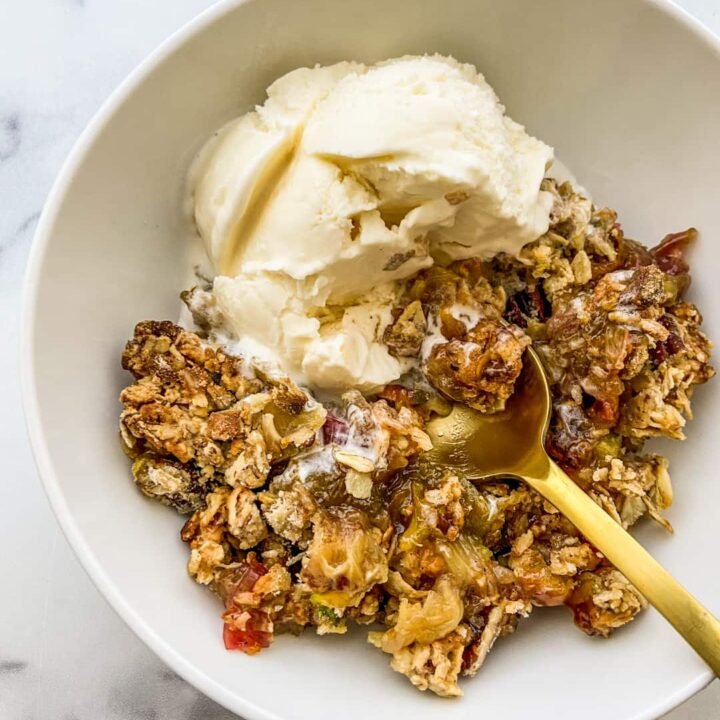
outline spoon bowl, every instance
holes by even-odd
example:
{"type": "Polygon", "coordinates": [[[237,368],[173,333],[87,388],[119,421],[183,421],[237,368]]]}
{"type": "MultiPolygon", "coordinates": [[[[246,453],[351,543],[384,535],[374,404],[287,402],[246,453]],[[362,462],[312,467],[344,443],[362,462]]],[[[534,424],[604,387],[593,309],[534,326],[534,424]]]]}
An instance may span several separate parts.
{"type": "Polygon", "coordinates": [[[503,410],[492,414],[483,414],[464,405],[456,404],[448,416],[432,419],[427,428],[434,448],[425,455],[429,462],[455,469],[469,479],[477,481],[502,475],[520,475],[542,446],[548,428],[552,405],[550,392],[539,357],[532,348],[527,348],[523,368],[514,393],[508,400],[503,410]]]}

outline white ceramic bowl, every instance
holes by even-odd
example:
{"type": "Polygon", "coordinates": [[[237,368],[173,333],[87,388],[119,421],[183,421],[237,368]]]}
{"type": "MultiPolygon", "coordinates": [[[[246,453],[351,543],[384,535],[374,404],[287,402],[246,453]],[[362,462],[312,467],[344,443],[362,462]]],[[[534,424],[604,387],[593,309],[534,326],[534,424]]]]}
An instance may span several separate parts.
{"type": "MultiPolygon", "coordinates": [[[[223,650],[218,601],[185,575],[186,550],[177,536],[181,521],[175,513],[144,499],[131,484],[129,464],[117,442],[118,392],[128,379],[118,365],[122,345],[139,319],[175,318],[186,269],[187,228],[181,208],[182,186],[188,163],[201,141],[224,121],[262,100],[268,82],[296,66],[350,59],[370,61],[406,53],[442,52],[476,64],[496,89],[513,117],[551,144],[598,200],[617,208],[629,234],[652,244],[667,232],[695,224],[703,235],[693,254],[694,298],[706,312],[707,332],[720,340],[720,215],[717,208],[720,183],[720,57],[719,42],[672,5],[648,0],[391,0],[256,0],[220,2],[162,46],[123,84],[87,129],[55,186],[38,228],[29,270],[23,364],[27,417],[38,464],[52,503],[67,536],[93,580],[126,622],[175,670],[211,697],[248,718],[428,719],[581,717],[587,720],[655,718],[709,682],[710,673],[653,610],[607,641],[591,640],[575,629],[566,610],[539,611],[513,636],[500,642],[477,678],[464,683],[465,699],[451,702],[415,691],[363,637],[280,637],[271,650],[252,658],[223,650]]],[[[646,524],[640,539],[716,613],[720,611],[720,576],[717,571],[717,429],[720,425],[720,382],[700,389],[687,443],[669,446],[677,498],[669,516],[677,530],[673,538],[646,524]]]]}

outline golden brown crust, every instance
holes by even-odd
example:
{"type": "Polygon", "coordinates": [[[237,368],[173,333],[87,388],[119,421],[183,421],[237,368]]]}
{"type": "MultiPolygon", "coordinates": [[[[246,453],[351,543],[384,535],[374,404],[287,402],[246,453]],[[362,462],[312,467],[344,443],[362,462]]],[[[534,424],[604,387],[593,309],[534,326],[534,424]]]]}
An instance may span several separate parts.
{"type": "Polygon", "coordinates": [[[502,409],[514,390],[515,384],[522,368],[522,354],[531,341],[518,328],[504,325],[500,321],[487,319],[479,322],[459,339],[455,339],[433,346],[425,365],[425,372],[429,381],[448,398],[467,405],[482,412],[491,413],[502,409]]]}
{"type": "Polygon", "coordinates": [[[383,340],[392,354],[401,357],[414,357],[419,354],[427,329],[425,316],[421,303],[416,299],[403,308],[398,308],[397,316],[392,324],[384,332],[383,340]]]}
{"type": "MultiPolygon", "coordinates": [[[[122,357],[136,381],[122,392],[121,436],[141,492],[190,516],[180,535],[190,548],[189,573],[197,582],[210,586],[223,601],[225,646],[252,654],[270,645],[275,633],[313,627],[318,634],[344,633],[350,623],[383,625],[368,638],[391,657],[391,665],[420,689],[446,696],[459,695],[458,677],[477,673],[497,639],[511,632],[535,607],[567,604],[584,633],[603,636],[630,621],[646,606],[644,599],[563,516],[527,486],[500,481],[476,487],[460,476],[425,466],[421,454],[431,446],[423,425],[435,413],[448,413],[450,399],[490,413],[503,407],[521,371],[523,349],[531,342],[540,354],[551,381],[554,403],[548,449],[580,486],[619,523],[628,528],[646,514],[670,529],[662,514],[673,500],[667,460],[641,451],[648,437],[682,438],[694,388],[714,375],[698,310],[681,299],[690,279],[681,253],[696,231],[672,234],[651,251],[625,237],[613,211],[597,208],[566,185],[546,181],[544,188],[555,196],[549,231],[514,258],[502,255],[488,262],[473,259],[421,272],[407,284],[384,339],[395,356],[416,359],[419,369],[370,399],[351,388],[338,404],[323,408],[287,378],[269,377],[170,322],[140,322],[122,357]]],[[[186,296],[203,333],[217,321],[212,293],[198,289],[186,296]]]]}

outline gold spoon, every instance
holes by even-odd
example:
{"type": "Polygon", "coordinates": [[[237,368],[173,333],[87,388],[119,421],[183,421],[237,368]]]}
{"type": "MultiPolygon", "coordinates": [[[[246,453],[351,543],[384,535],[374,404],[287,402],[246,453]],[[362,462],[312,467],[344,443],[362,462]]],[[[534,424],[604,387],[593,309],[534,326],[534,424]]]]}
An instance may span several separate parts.
{"type": "Polygon", "coordinates": [[[480,481],[502,476],[522,479],[565,515],[577,528],[645,597],[675,628],[707,663],[716,675],[720,675],[720,623],[629,534],[574,483],[546,453],[544,446],[551,410],[551,393],[542,364],[534,351],[527,349],[523,370],[515,391],[502,412],[486,416],[463,405],[456,405],[448,416],[432,420],[427,427],[434,447],[425,455],[430,462],[462,472],[469,480],[480,481]]]}

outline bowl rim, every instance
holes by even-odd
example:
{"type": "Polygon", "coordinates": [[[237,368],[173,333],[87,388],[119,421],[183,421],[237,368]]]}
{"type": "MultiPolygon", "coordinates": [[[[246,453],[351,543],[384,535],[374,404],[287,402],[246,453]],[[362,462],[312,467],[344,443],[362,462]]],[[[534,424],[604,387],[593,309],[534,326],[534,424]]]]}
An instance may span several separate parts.
{"type": "MultiPolygon", "coordinates": [[[[41,419],[34,368],[35,347],[33,338],[37,312],[39,284],[54,226],[64,203],[68,188],[92,148],[96,138],[127,99],[156,67],[193,36],[241,5],[261,0],[217,0],[213,4],[183,24],[155,48],[131,71],[102,104],[80,135],[63,164],[45,203],[33,238],[25,272],[22,300],[21,331],[19,346],[20,380],[25,422],[36,467],[50,505],[64,535],[89,578],[114,611],[145,645],[182,678],[219,704],[249,720],[286,720],[276,714],[241,697],[202,671],[185,657],[170,647],[154,629],[139,616],[98,561],[69,508],[53,465],[41,419]]],[[[720,59],[720,37],[673,0],[635,0],[653,7],[684,27],[720,59]]],[[[707,667],[693,679],[670,696],[635,715],[631,720],[657,720],[708,685],[715,677],[707,667]]]]}

